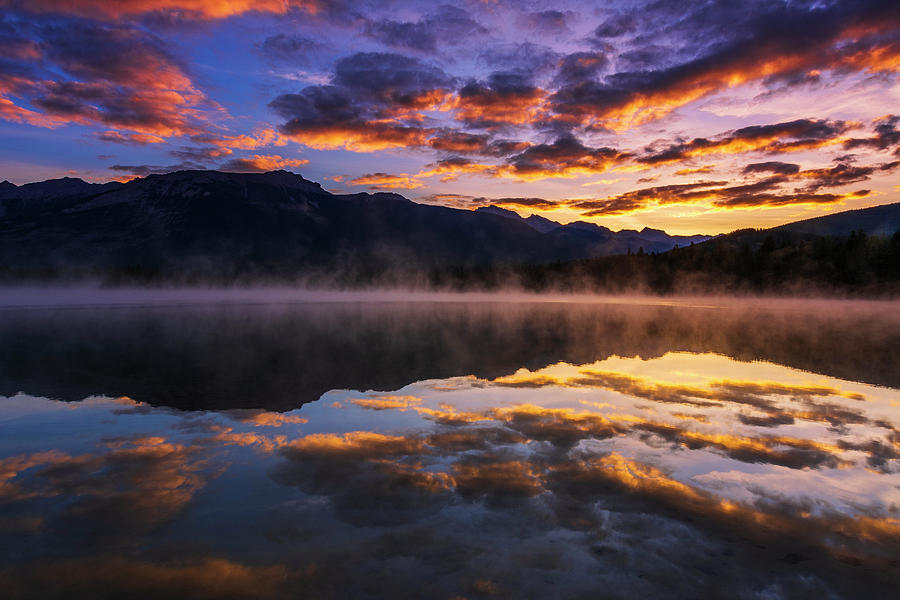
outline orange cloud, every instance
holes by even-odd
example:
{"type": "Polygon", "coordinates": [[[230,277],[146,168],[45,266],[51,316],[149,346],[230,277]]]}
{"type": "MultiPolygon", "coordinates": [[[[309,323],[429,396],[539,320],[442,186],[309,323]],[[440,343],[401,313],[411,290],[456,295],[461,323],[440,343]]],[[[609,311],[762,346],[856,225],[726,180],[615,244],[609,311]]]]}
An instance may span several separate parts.
{"type": "Polygon", "coordinates": [[[678,108],[715,93],[756,81],[769,80],[825,71],[855,70],[876,73],[894,73],[900,71],[900,50],[895,41],[882,35],[896,27],[896,17],[885,10],[866,10],[843,20],[843,26],[835,26],[834,19],[823,18],[822,12],[809,22],[808,36],[802,40],[783,32],[767,31],[721,48],[713,53],[679,65],[646,73],[621,87],[614,87],[590,81],[581,81],[557,91],[550,99],[550,105],[560,119],[590,127],[600,126],[623,131],[667,115],[678,108]]]}
{"type": "Polygon", "coordinates": [[[242,134],[234,136],[222,136],[202,135],[192,136],[191,140],[196,143],[201,144],[207,144],[221,148],[241,150],[253,150],[264,147],[273,146],[283,146],[287,144],[287,139],[272,128],[263,128],[250,135],[242,134]]]}
{"type": "MultiPolygon", "coordinates": [[[[208,19],[220,19],[243,14],[249,12],[264,12],[278,14],[284,14],[293,8],[315,14],[322,8],[321,0],[84,0],[28,0],[24,7],[33,12],[48,12],[70,14],[91,18],[107,19],[138,15],[151,12],[168,11],[208,19]]],[[[14,0],[0,0],[0,6],[16,6],[21,4],[14,0]]]]}
{"type": "Polygon", "coordinates": [[[309,420],[298,415],[287,415],[282,413],[263,411],[250,411],[249,413],[239,414],[229,415],[243,423],[255,426],[270,427],[279,427],[288,424],[300,424],[307,423],[309,420]]]}
{"type": "Polygon", "coordinates": [[[113,130],[107,130],[97,134],[97,138],[103,141],[125,144],[134,144],[139,145],[165,143],[165,139],[156,135],[133,133],[123,133],[113,130]]]}
{"type": "Polygon", "coordinates": [[[224,445],[249,446],[257,447],[265,452],[272,452],[276,449],[283,446],[287,443],[287,437],[280,435],[270,437],[254,432],[234,432],[232,427],[218,427],[219,431],[211,436],[198,440],[199,443],[216,443],[224,445]]]}
{"type": "Polygon", "coordinates": [[[295,168],[307,165],[309,161],[305,159],[296,159],[284,158],[279,155],[253,155],[252,157],[246,158],[239,158],[233,159],[225,163],[221,168],[226,171],[247,172],[265,172],[282,169],[291,168],[295,168]]]}
{"type": "Polygon", "coordinates": [[[455,113],[455,119],[479,128],[492,129],[508,125],[517,126],[529,125],[539,120],[546,112],[544,106],[548,92],[538,88],[510,92],[499,91],[484,87],[470,87],[466,86],[450,104],[455,113]]]}
{"type": "Polygon", "coordinates": [[[261,566],[249,565],[214,557],[201,557],[167,563],[156,563],[113,555],[60,560],[23,565],[14,578],[0,576],[0,583],[10,586],[13,597],[32,595],[43,597],[95,597],[99,590],[112,597],[191,598],[260,598],[265,599],[282,597],[285,592],[285,584],[291,572],[285,567],[280,565],[261,566]]]}
{"type": "Polygon", "coordinates": [[[318,456],[329,456],[365,459],[376,459],[416,454],[423,450],[424,445],[423,441],[400,436],[395,436],[363,431],[356,431],[343,434],[311,434],[288,443],[285,447],[285,452],[292,454],[314,454],[318,456]]]}
{"type": "Polygon", "coordinates": [[[61,126],[65,124],[66,120],[36,112],[16,105],[13,101],[0,95],[0,119],[48,128],[53,128],[61,126]]]}
{"type": "Polygon", "coordinates": [[[422,399],[414,396],[381,396],[374,398],[362,398],[349,400],[350,403],[364,408],[375,410],[406,410],[421,404],[422,399]]]}
{"type": "Polygon", "coordinates": [[[492,420],[491,416],[481,413],[473,412],[459,411],[454,407],[445,403],[440,403],[438,409],[433,409],[426,407],[419,407],[413,408],[416,412],[438,423],[448,425],[459,425],[477,422],[492,420]]]}
{"type": "Polygon", "coordinates": [[[673,175],[680,176],[684,176],[698,174],[707,174],[713,172],[715,165],[707,165],[702,167],[694,168],[686,168],[675,171],[673,175]]]}
{"type": "Polygon", "coordinates": [[[385,173],[372,173],[352,179],[350,183],[354,185],[366,185],[374,189],[394,189],[398,188],[407,189],[416,189],[424,185],[413,177],[407,174],[393,175],[385,173]]]}
{"type": "Polygon", "coordinates": [[[426,145],[428,136],[435,130],[408,126],[382,121],[348,123],[347,125],[315,124],[308,124],[293,126],[289,123],[283,130],[286,136],[301,144],[316,149],[337,149],[342,148],[356,152],[368,152],[393,148],[419,147],[426,145]]]}

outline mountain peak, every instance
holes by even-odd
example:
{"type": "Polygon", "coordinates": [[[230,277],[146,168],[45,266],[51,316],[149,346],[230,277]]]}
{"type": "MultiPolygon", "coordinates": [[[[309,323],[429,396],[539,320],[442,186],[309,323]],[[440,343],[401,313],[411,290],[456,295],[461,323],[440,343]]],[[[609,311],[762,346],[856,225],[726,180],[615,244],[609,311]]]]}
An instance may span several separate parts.
{"type": "Polygon", "coordinates": [[[521,216],[514,211],[493,205],[479,207],[475,211],[476,213],[491,214],[517,220],[523,220],[521,216]]]}

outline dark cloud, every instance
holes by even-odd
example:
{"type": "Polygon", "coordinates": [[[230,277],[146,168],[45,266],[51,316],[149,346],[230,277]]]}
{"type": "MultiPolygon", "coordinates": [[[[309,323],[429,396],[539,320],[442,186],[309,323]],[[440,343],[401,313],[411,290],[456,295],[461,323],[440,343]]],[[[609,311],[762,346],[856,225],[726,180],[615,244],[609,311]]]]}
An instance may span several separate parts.
{"type": "Polygon", "coordinates": [[[594,78],[607,67],[608,60],[605,54],[598,52],[577,52],[568,55],[561,61],[559,70],[556,77],[556,84],[565,84],[594,78]]]}
{"type": "Polygon", "coordinates": [[[104,553],[98,556],[59,559],[27,565],[15,581],[4,581],[0,573],[0,584],[11,585],[12,597],[58,598],[67,596],[94,597],[101,595],[108,597],[200,600],[213,597],[240,599],[275,599],[283,597],[292,585],[287,568],[281,565],[256,565],[207,556],[161,562],[104,553]]]}
{"type": "Polygon", "coordinates": [[[620,53],[617,57],[617,66],[623,70],[635,70],[639,71],[650,70],[661,65],[666,65],[670,63],[677,57],[677,53],[673,48],[656,44],[648,44],[620,53]]]}
{"type": "Polygon", "coordinates": [[[301,35],[280,33],[268,37],[258,46],[265,57],[274,62],[287,62],[299,64],[308,64],[310,54],[322,49],[324,45],[320,42],[301,35]]]}
{"type": "Polygon", "coordinates": [[[418,126],[392,122],[369,123],[369,119],[376,119],[376,113],[384,108],[381,104],[367,105],[345,88],[334,86],[310,86],[297,93],[278,96],[269,105],[273,112],[288,120],[280,126],[280,132],[308,146],[325,148],[345,146],[351,149],[368,150],[396,146],[419,146],[424,144],[428,133],[418,126]]]}
{"type": "Polygon", "coordinates": [[[802,189],[809,191],[816,191],[823,188],[837,187],[850,184],[869,180],[877,168],[870,166],[868,167],[839,164],[834,167],[808,170],[799,173],[800,176],[811,180],[802,189]]]}
{"type": "Polygon", "coordinates": [[[509,159],[506,169],[508,174],[526,177],[549,176],[564,176],[571,174],[601,173],[611,167],[624,161],[629,158],[630,154],[608,147],[592,148],[584,145],[572,135],[564,135],[549,144],[536,144],[509,159]]]}
{"type": "Polygon", "coordinates": [[[46,57],[72,76],[89,81],[107,81],[119,84],[168,89],[183,89],[190,84],[185,73],[186,69],[167,52],[162,41],[143,31],[129,27],[102,25],[95,22],[70,21],[62,25],[48,25],[41,30],[41,49],[46,57]]]}
{"type": "Polygon", "coordinates": [[[448,5],[442,5],[432,14],[418,21],[412,22],[403,22],[388,20],[368,21],[365,26],[365,35],[380,42],[385,45],[396,48],[404,48],[431,53],[437,51],[439,44],[452,45],[471,44],[476,39],[487,34],[488,30],[477,22],[463,9],[448,5]]]}
{"type": "Polygon", "coordinates": [[[230,150],[214,146],[206,147],[183,147],[177,150],[170,150],[168,154],[185,162],[198,163],[206,163],[223,157],[231,154],[230,150]]]}
{"type": "MultiPolygon", "coordinates": [[[[155,165],[129,165],[115,164],[108,167],[111,171],[120,172],[135,176],[142,177],[153,174],[162,174],[185,170],[201,170],[205,168],[205,165],[200,163],[184,162],[182,163],[165,166],[155,165]]],[[[139,408],[136,412],[141,412],[139,408]]]]}
{"type": "MultiPolygon", "coordinates": [[[[45,20],[6,22],[0,30],[0,45],[8,46],[2,70],[10,79],[0,76],[0,93],[13,93],[28,101],[39,113],[10,103],[3,106],[6,118],[44,126],[53,126],[67,123],[98,124],[132,130],[146,136],[167,136],[197,133],[205,129],[204,112],[209,106],[207,99],[194,85],[185,65],[168,51],[162,41],[146,31],[131,25],[106,25],[93,21],[57,18],[45,20]],[[28,47],[16,42],[16,36],[25,36],[32,40],[28,47]]],[[[106,141],[129,143],[146,143],[150,138],[141,140],[127,132],[114,139],[116,132],[105,132],[106,141]]]]}
{"type": "Polygon", "coordinates": [[[770,173],[786,175],[796,174],[800,170],[800,166],[796,164],[773,161],[768,162],[754,163],[746,165],[742,171],[743,174],[762,173],[770,173]]]}
{"type": "Polygon", "coordinates": [[[500,139],[495,139],[487,134],[475,134],[451,130],[445,130],[437,133],[429,139],[428,143],[434,150],[459,154],[470,154],[486,156],[506,156],[526,149],[531,143],[500,139]]]}
{"type": "Polygon", "coordinates": [[[592,34],[593,38],[599,42],[604,42],[609,38],[616,38],[637,31],[639,23],[638,19],[633,15],[627,14],[620,14],[609,18],[595,28],[592,34]]]}
{"type": "Polygon", "coordinates": [[[753,151],[774,154],[816,148],[837,142],[844,133],[853,127],[852,123],[841,121],[806,119],[799,119],[793,121],[764,125],[749,126],[721,134],[713,138],[695,138],[689,141],[670,144],[660,148],[652,146],[646,149],[646,153],[636,159],[639,163],[653,165],[664,164],[683,161],[694,157],[712,154],[733,154],[753,151]]]}
{"type": "Polygon", "coordinates": [[[126,133],[122,133],[112,130],[108,130],[97,133],[96,138],[101,141],[120,144],[135,145],[144,145],[163,142],[165,141],[162,137],[146,134],[126,133]]]}
{"type": "Polygon", "coordinates": [[[472,81],[463,86],[458,92],[459,97],[456,118],[470,127],[480,129],[496,129],[514,125],[530,125],[535,119],[544,91],[530,83],[530,75],[519,72],[501,71],[490,74],[486,82],[472,81]]]}
{"type": "Polygon", "coordinates": [[[418,107],[424,94],[438,90],[449,90],[453,84],[453,79],[437,67],[413,58],[391,53],[358,53],[338,61],[334,71],[333,83],[349,90],[356,95],[368,95],[386,103],[403,107],[418,107]]]}
{"type": "MultiPolygon", "coordinates": [[[[669,66],[614,73],[601,82],[581,81],[563,87],[550,97],[553,111],[581,123],[598,120],[623,128],[662,117],[680,106],[743,82],[762,80],[784,82],[815,69],[881,72],[891,70],[894,62],[886,57],[897,56],[897,49],[890,35],[900,20],[897,9],[889,2],[873,0],[859,3],[835,3],[828,6],[772,3],[750,11],[733,3],[711,3],[687,15],[679,14],[675,26],[663,26],[662,31],[681,40],[704,40],[706,47],[699,47],[694,55],[669,66]]],[[[598,44],[606,44],[608,38],[631,33],[638,25],[630,17],[615,17],[597,27],[594,37],[598,44]]],[[[651,40],[634,39],[640,47],[651,40]]],[[[647,31],[641,33],[649,38],[659,36],[647,31]]],[[[680,4],[672,10],[684,10],[680,4]]]]}
{"type": "Polygon", "coordinates": [[[414,58],[388,53],[358,53],[340,60],[336,65],[332,85],[308,86],[297,93],[278,96],[269,105],[274,112],[287,120],[280,128],[281,132],[311,147],[346,147],[350,149],[367,150],[398,146],[405,147],[423,146],[434,129],[424,129],[417,111],[430,109],[446,101],[454,81],[440,69],[414,58]]]}
{"type": "Polygon", "coordinates": [[[532,197],[510,197],[492,198],[476,197],[468,201],[475,206],[487,206],[491,205],[505,207],[510,207],[529,208],[539,210],[552,210],[564,205],[564,202],[532,197]]]}
{"type": "Polygon", "coordinates": [[[759,180],[730,186],[727,181],[705,181],[686,184],[673,184],[633,190],[609,198],[576,202],[572,206],[586,211],[586,216],[594,216],[632,212],[653,206],[697,202],[708,202],[715,206],[727,207],[776,206],[795,204],[829,204],[867,196],[871,191],[864,189],[846,193],[819,193],[822,189],[840,187],[869,180],[876,171],[891,170],[900,166],[895,162],[871,166],[856,166],[841,164],[826,168],[803,170],[790,163],[769,162],[749,164],[744,170],[744,174],[761,173],[773,174],[759,180]],[[789,188],[790,183],[797,185],[793,189],[789,188]]]}
{"type": "Polygon", "coordinates": [[[576,17],[572,13],[555,10],[547,10],[525,14],[520,18],[520,23],[529,29],[541,34],[548,35],[560,35],[570,33],[568,22],[576,17]]]}
{"type": "Polygon", "coordinates": [[[549,47],[529,42],[511,44],[493,45],[479,54],[479,60],[492,69],[501,69],[533,76],[547,73],[557,68],[563,55],[549,47]]]}
{"type": "MultiPolygon", "coordinates": [[[[790,180],[782,176],[774,176],[752,183],[697,191],[683,196],[681,200],[710,199],[715,206],[726,207],[779,206],[794,204],[830,204],[842,201],[852,197],[863,197],[869,194],[868,190],[862,190],[848,194],[814,193],[810,191],[780,191],[780,185],[790,180]]],[[[812,182],[805,187],[809,190],[817,190],[824,186],[812,182]]]]}
{"type": "Polygon", "coordinates": [[[897,127],[900,122],[900,116],[894,115],[890,115],[877,120],[874,128],[875,136],[868,138],[853,138],[844,143],[844,149],[871,148],[878,150],[885,150],[896,145],[900,145],[900,131],[897,127]]]}
{"type": "Polygon", "coordinates": [[[180,514],[197,491],[220,472],[209,468],[196,448],[169,443],[164,438],[133,436],[106,439],[107,452],[71,456],[56,452],[34,454],[27,464],[18,465],[20,469],[27,467],[36,469],[27,479],[21,480],[17,487],[21,498],[39,499],[69,496],[71,501],[48,513],[55,530],[73,533],[82,544],[106,543],[125,540],[154,531],[180,514]]]}

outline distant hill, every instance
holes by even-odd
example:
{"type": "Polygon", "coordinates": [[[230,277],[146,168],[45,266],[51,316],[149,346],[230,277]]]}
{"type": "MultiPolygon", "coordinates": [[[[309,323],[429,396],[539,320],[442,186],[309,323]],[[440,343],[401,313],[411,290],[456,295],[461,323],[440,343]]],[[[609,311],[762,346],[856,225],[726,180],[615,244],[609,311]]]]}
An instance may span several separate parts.
{"type": "Polygon", "coordinates": [[[669,250],[676,246],[688,245],[703,242],[713,236],[702,235],[684,236],[670,235],[664,231],[646,227],[639,231],[625,229],[615,232],[605,227],[590,222],[576,221],[565,225],[538,215],[533,214],[524,219],[514,211],[491,205],[477,209],[475,212],[494,214],[525,223],[534,229],[543,233],[558,232],[573,234],[598,245],[597,255],[605,255],[626,254],[629,250],[636,252],[642,248],[647,252],[660,252],[669,250]]]}
{"type": "Polygon", "coordinates": [[[785,231],[823,236],[845,236],[855,231],[862,231],[868,235],[890,236],[900,229],[900,203],[892,204],[842,212],[815,218],[799,221],[773,228],[775,232],[785,231]]]}
{"type": "Polygon", "coordinates": [[[211,171],[184,171],[132,180],[127,183],[90,184],[79,179],[66,178],[19,186],[5,182],[0,185],[0,274],[6,281],[26,278],[89,277],[115,281],[180,279],[230,281],[260,277],[281,278],[312,276],[352,284],[399,278],[434,268],[553,263],[635,251],[664,251],[688,239],[655,230],[613,232],[587,223],[563,225],[537,217],[513,218],[497,209],[472,211],[418,204],[394,193],[334,195],[300,176],[283,171],[260,174],[242,174],[211,171]]]}
{"type": "Polygon", "coordinates": [[[433,285],[455,289],[489,289],[507,285],[511,282],[533,291],[564,290],[612,293],[699,294],[707,293],[801,295],[830,295],[868,297],[900,297],[900,203],[844,212],[767,229],[745,229],[665,252],[644,252],[572,261],[560,264],[523,266],[515,269],[490,268],[438,272],[432,279],[433,285]]]}

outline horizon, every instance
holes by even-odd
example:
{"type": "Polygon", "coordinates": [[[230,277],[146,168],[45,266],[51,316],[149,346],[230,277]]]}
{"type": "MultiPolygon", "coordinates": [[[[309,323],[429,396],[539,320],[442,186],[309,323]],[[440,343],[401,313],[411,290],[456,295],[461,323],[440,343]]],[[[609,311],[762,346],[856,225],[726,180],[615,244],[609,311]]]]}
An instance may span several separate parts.
{"type": "MultiPolygon", "coordinates": [[[[173,171],[169,173],[150,174],[143,177],[135,177],[125,182],[121,182],[115,179],[97,182],[90,182],[78,177],[67,175],[59,178],[15,184],[6,179],[0,181],[0,185],[10,183],[18,187],[34,184],[44,183],[48,181],[71,179],[100,184],[109,183],[130,183],[156,175],[163,175],[182,172],[201,172],[208,171],[226,174],[243,175],[261,175],[282,172],[299,177],[304,180],[321,186],[320,182],[307,179],[301,174],[285,169],[250,173],[238,171],[225,171],[217,169],[195,169],[193,170],[173,171]]],[[[554,220],[552,213],[549,218],[537,212],[519,209],[515,210],[505,206],[501,203],[468,208],[464,207],[447,207],[452,209],[476,211],[480,208],[493,208],[513,212],[524,220],[531,216],[543,217],[562,225],[578,222],[605,226],[590,219],[554,220]]],[[[755,229],[751,227],[744,227],[712,233],[677,233],[644,225],[639,230],[637,226],[629,227],[623,227],[619,229],[609,228],[613,233],[620,233],[624,231],[633,231],[640,232],[647,229],[662,231],[671,235],[681,235],[687,237],[703,235],[714,237],[735,233],[744,229],[755,229]]],[[[823,215],[818,215],[777,224],[770,226],[775,228],[803,220],[812,219],[833,214],[895,204],[893,202],[888,204],[869,206],[854,209],[848,208],[823,215]]],[[[394,193],[414,203],[425,204],[407,196],[402,193],[389,190],[376,190],[368,193],[394,193]]]]}
{"type": "Polygon", "coordinates": [[[765,228],[832,213],[898,202],[900,174],[898,7],[893,2],[764,2],[737,7],[722,1],[689,6],[630,1],[588,9],[576,3],[447,2],[436,7],[401,1],[352,4],[317,0],[237,3],[158,0],[110,7],[94,0],[68,2],[1,0],[0,45],[6,49],[0,73],[0,177],[16,184],[69,176],[91,181],[119,180],[189,168],[238,172],[299,171],[332,193],[392,191],[421,203],[472,209],[492,205],[561,222],[587,221],[616,230],[648,227],[676,234],[714,234],[746,228],[765,228]]]}

